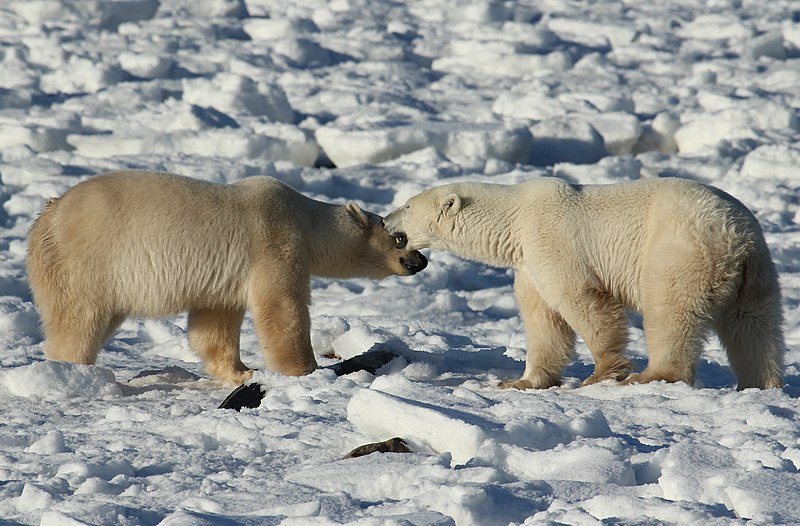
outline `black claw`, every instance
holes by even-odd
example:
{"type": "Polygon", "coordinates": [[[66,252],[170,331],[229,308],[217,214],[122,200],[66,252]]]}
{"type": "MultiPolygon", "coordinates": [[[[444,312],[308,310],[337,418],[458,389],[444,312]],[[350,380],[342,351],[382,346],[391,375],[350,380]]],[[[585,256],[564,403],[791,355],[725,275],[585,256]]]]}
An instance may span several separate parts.
{"type": "Polygon", "coordinates": [[[373,374],[381,367],[387,364],[399,355],[387,350],[377,350],[364,353],[330,366],[329,368],[333,370],[337,376],[349,374],[356,371],[363,370],[373,374]]]}
{"type": "Polygon", "coordinates": [[[263,385],[259,383],[255,382],[254,383],[244,384],[240,386],[230,393],[220,405],[218,409],[232,409],[239,411],[243,408],[258,408],[266,393],[263,385]]]}

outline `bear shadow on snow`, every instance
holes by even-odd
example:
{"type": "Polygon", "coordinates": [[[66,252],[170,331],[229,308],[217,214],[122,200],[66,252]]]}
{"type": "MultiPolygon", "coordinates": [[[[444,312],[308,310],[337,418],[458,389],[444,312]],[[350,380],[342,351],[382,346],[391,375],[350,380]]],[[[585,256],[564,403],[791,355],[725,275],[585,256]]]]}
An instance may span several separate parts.
{"type": "Polygon", "coordinates": [[[708,388],[719,388],[734,387],[736,384],[736,378],[728,366],[701,358],[698,360],[697,369],[696,382],[703,387],[708,388]]]}
{"type": "Polygon", "coordinates": [[[784,390],[787,394],[793,398],[800,398],[800,375],[787,375],[785,378],[785,383],[784,390]]]}
{"type": "MultiPolygon", "coordinates": [[[[519,369],[521,362],[511,357],[506,355],[507,350],[505,346],[482,345],[465,336],[437,332],[437,336],[442,337],[447,345],[447,349],[443,352],[432,352],[411,349],[406,342],[398,338],[392,338],[384,342],[375,344],[367,353],[384,350],[391,352],[408,363],[428,363],[434,366],[439,373],[445,372],[456,375],[484,375],[488,372],[502,376],[510,374],[519,369]]],[[[456,377],[443,380],[439,379],[434,381],[438,384],[453,385],[462,383],[465,379],[456,377]]]]}

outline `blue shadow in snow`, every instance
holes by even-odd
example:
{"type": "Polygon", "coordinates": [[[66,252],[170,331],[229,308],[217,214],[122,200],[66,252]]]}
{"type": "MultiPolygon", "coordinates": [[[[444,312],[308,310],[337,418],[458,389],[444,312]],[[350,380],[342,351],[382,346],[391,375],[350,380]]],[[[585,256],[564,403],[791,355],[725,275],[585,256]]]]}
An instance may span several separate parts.
{"type": "MultiPolygon", "coordinates": [[[[366,352],[389,350],[410,363],[429,363],[435,366],[441,372],[464,374],[482,374],[494,369],[512,371],[516,369],[521,371],[525,364],[505,355],[506,347],[477,346],[468,338],[463,336],[442,334],[449,348],[445,353],[434,353],[410,349],[405,342],[397,338],[393,338],[382,343],[376,344],[366,352]],[[458,350],[470,347],[476,350],[458,350]]],[[[453,379],[454,382],[462,382],[464,379],[453,379]]]]}
{"type": "Polygon", "coordinates": [[[205,124],[214,128],[223,128],[227,127],[237,129],[241,127],[236,120],[224,113],[212,107],[203,107],[195,105],[192,105],[190,110],[192,114],[205,124]]]}

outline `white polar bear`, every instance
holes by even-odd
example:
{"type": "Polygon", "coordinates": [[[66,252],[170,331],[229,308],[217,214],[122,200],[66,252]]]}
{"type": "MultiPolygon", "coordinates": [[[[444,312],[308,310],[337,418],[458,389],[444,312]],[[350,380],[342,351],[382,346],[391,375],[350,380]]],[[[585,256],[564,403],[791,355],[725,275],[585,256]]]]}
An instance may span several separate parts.
{"type": "Polygon", "coordinates": [[[247,306],[251,309],[267,367],[289,375],[304,375],[317,367],[310,341],[310,275],[341,278],[362,276],[379,279],[391,275],[411,275],[422,270],[428,261],[418,252],[405,249],[405,242],[390,235],[377,215],[364,212],[354,203],[341,206],[313,200],[271,177],[252,177],[233,185],[221,185],[164,173],[121,171],[94,177],[73,187],[60,198],[50,200],[30,230],[28,254],[28,278],[43,324],[47,358],[93,365],[103,343],[127,317],[163,317],[188,311],[188,336],[192,348],[201,356],[209,373],[222,380],[241,383],[253,374],[239,359],[240,328],[247,306]]]}
{"type": "Polygon", "coordinates": [[[515,294],[527,332],[528,348],[523,378],[502,383],[505,388],[546,388],[560,384],[561,373],[574,351],[575,331],[583,338],[595,359],[595,371],[583,384],[615,379],[629,383],[659,380],[693,382],[696,362],[708,329],[715,330],[726,350],[740,389],[782,387],[783,353],[781,294],[777,274],[757,218],[742,204],[720,190],[691,181],[676,179],[652,179],[608,185],[574,185],[555,178],[542,178],[516,185],[457,183],[423,191],[384,219],[388,229],[397,235],[407,235],[409,248],[432,247],[492,265],[515,268],[515,294]],[[649,361],[642,373],[628,375],[630,363],[622,354],[627,338],[626,308],[642,313],[649,361]]]}

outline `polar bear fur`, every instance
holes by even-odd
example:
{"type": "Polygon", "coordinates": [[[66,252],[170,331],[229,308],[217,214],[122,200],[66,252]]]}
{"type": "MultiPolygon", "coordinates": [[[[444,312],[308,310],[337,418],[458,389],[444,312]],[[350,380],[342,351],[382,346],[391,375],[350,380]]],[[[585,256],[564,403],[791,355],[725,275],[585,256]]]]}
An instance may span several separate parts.
{"type": "Polygon", "coordinates": [[[202,357],[208,373],[224,381],[241,383],[253,373],[239,360],[240,325],[249,306],[268,368],[289,375],[303,375],[315,369],[316,362],[310,341],[310,275],[339,278],[411,275],[425,268],[426,260],[419,252],[408,250],[384,229],[380,216],[362,211],[355,203],[341,206],[313,200],[271,177],[251,177],[233,185],[216,184],[164,173],[121,171],[94,177],[71,188],[60,198],[49,201],[29,232],[28,273],[33,296],[43,322],[46,358],[93,365],[102,345],[127,317],[164,317],[188,311],[188,336],[191,347],[202,357]]]}
{"type": "Polygon", "coordinates": [[[422,192],[385,218],[388,230],[408,237],[408,247],[441,249],[487,264],[515,269],[515,294],[529,341],[523,378],[503,383],[506,388],[546,388],[560,384],[562,371],[574,353],[575,333],[582,337],[594,357],[595,368],[585,385],[612,378],[635,384],[657,380],[694,382],[696,362],[709,328],[717,332],[741,388],[772,388],[782,386],[783,351],[781,296],[777,274],[758,221],[744,205],[718,189],[682,179],[651,179],[608,185],[576,186],[555,178],[542,178],[516,185],[456,183],[422,192]],[[626,308],[642,314],[649,361],[643,372],[627,376],[631,365],[622,354],[627,338],[626,308]]]}

